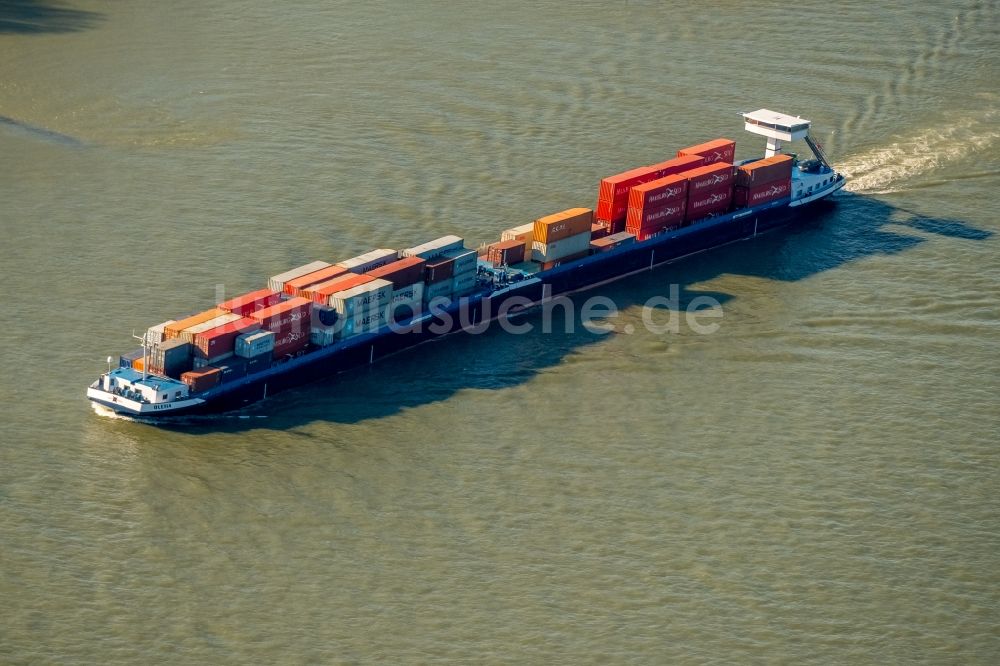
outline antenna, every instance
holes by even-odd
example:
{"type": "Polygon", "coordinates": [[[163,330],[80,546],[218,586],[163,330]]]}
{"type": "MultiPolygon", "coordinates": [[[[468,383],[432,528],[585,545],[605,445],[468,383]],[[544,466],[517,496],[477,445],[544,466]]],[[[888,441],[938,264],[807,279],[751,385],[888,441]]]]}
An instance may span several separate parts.
{"type": "Polygon", "coordinates": [[[136,336],[133,329],[132,337],[140,341],[143,352],[143,358],[142,381],[146,380],[147,376],[148,360],[147,361],[148,344],[147,340],[148,330],[141,336],[136,336]]]}
{"type": "Polygon", "coordinates": [[[108,369],[108,373],[112,372],[111,371],[111,365],[113,360],[113,356],[108,356],[107,359],[108,369]]]}

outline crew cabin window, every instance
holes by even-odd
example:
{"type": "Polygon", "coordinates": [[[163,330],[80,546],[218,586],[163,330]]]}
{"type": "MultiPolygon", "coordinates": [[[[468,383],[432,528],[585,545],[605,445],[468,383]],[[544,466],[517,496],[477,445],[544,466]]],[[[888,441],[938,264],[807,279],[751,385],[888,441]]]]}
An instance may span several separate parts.
{"type": "Polygon", "coordinates": [[[181,391],[177,391],[175,394],[175,400],[179,400],[181,397],[181,391]]]}
{"type": "Polygon", "coordinates": [[[164,393],[162,397],[162,398],[164,401],[168,400],[168,394],[166,393],[164,393]]]}

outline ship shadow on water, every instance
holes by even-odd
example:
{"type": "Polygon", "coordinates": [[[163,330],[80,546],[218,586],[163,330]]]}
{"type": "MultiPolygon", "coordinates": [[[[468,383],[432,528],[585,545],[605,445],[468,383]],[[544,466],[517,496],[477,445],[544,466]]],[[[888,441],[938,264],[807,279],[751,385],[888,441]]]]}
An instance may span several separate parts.
{"type": "MultiPolygon", "coordinates": [[[[371,366],[343,373],[336,377],[289,390],[239,412],[160,426],[190,432],[237,432],[255,429],[285,430],[315,422],[351,424],[395,415],[405,410],[448,400],[462,390],[498,390],[524,384],[546,369],[556,366],[577,350],[600,343],[608,338],[577,325],[572,333],[564,331],[557,310],[552,334],[541,331],[542,317],[538,309],[517,319],[532,324],[532,332],[512,336],[495,324],[482,334],[456,334],[406,350],[371,366]]],[[[784,281],[801,280],[870,256],[901,253],[939,236],[968,241],[983,241],[993,235],[958,220],[924,217],[862,194],[843,194],[833,203],[819,203],[806,219],[790,227],[704,253],[588,291],[571,296],[578,308],[588,296],[610,296],[620,311],[647,303],[653,297],[666,296],[670,283],[679,285],[678,308],[684,310],[696,296],[710,296],[723,305],[740,294],[689,288],[726,274],[784,281]]]]}
{"type": "Polygon", "coordinates": [[[38,0],[0,0],[0,34],[23,34],[68,33],[88,29],[96,25],[103,17],[100,13],[66,7],[63,3],[38,0]]]}

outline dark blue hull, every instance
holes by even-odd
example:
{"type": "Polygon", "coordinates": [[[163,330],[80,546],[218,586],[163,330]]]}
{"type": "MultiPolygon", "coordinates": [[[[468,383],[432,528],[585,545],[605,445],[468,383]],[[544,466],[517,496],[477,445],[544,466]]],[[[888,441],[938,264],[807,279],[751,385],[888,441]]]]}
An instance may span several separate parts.
{"type": "MultiPolygon", "coordinates": [[[[213,414],[240,409],[283,390],[333,376],[338,373],[374,362],[388,355],[482,322],[484,312],[496,315],[511,298],[518,297],[537,303],[545,297],[586,289],[699,252],[744,239],[787,224],[800,216],[807,207],[791,208],[787,199],[713,218],[644,242],[618,248],[569,263],[538,274],[538,280],[529,280],[493,294],[474,294],[468,297],[464,318],[458,315],[458,306],[450,309],[447,317],[434,317],[402,332],[384,329],[374,333],[363,334],[276,365],[269,369],[216,387],[198,396],[204,399],[203,403],[161,415],[143,415],[141,419],[158,421],[199,414],[213,414]]],[[[128,410],[118,410],[129,416],[128,410]]]]}

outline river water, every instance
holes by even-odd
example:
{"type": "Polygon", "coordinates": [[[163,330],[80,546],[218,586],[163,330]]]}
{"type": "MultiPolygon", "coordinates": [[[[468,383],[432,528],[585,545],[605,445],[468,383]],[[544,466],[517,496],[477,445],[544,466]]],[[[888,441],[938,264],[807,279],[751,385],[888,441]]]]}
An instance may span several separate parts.
{"type": "Polygon", "coordinates": [[[0,661],[7,663],[903,663],[996,663],[1000,650],[1000,310],[999,8],[996,2],[828,3],[503,2],[195,2],[18,0],[0,3],[0,253],[5,288],[0,351],[0,661]],[[282,394],[243,414],[170,430],[97,416],[82,395],[107,357],[135,347],[131,332],[249,289],[290,266],[460,233],[474,246],[539,215],[593,202],[600,176],[669,157],[677,147],[724,135],[738,140],[738,157],[761,152],[762,141],[743,132],[737,112],[764,107],[802,115],[851,183],[834,206],[816,211],[800,225],[601,288],[621,309],[610,335],[583,330],[451,337],[330,382],[282,394]],[[706,294],[721,304],[716,333],[649,331],[641,304],[677,285],[681,309],[706,294]]]}

